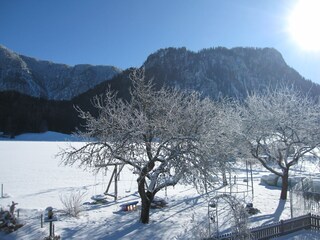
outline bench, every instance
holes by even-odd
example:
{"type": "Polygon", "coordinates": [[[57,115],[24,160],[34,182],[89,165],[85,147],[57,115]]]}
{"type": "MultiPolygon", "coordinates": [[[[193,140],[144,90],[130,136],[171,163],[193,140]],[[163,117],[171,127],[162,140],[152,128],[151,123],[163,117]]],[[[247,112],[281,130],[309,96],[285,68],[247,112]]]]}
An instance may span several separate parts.
{"type": "Polygon", "coordinates": [[[137,209],[137,205],[139,201],[131,201],[133,202],[124,203],[126,204],[121,204],[120,207],[122,211],[133,211],[137,209]]]}

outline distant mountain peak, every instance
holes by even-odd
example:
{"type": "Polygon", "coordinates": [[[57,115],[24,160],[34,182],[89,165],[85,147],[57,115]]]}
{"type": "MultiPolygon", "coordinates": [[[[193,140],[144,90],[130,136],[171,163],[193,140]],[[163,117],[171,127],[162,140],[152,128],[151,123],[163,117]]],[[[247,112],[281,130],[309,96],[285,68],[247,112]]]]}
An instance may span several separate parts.
{"type": "Polygon", "coordinates": [[[15,91],[35,97],[41,97],[46,99],[61,100],[69,100],[78,95],[89,90],[104,81],[110,80],[112,78],[123,71],[118,68],[111,66],[95,66],[87,64],[81,64],[73,66],[74,67],[64,64],[59,64],[48,61],[40,60],[26,56],[20,55],[1,45],[0,46],[0,91],[15,91]]]}
{"type": "Polygon", "coordinates": [[[169,48],[161,49],[150,55],[144,63],[147,76],[154,79],[157,84],[161,85],[165,84],[176,88],[183,89],[195,90],[200,92],[207,96],[215,98],[222,95],[231,97],[244,98],[250,92],[268,87],[277,87],[285,85],[294,85],[303,91],[308,91],[311,87],[315,92],[320,90],[319,85],[306,80],[296,71],[288,66],[284,60],[280,52],[273,48],[238,47],[229,49],[224,47],[216,47],[201,50],[197,52],[190,51],[185,48],[169,48]]]}

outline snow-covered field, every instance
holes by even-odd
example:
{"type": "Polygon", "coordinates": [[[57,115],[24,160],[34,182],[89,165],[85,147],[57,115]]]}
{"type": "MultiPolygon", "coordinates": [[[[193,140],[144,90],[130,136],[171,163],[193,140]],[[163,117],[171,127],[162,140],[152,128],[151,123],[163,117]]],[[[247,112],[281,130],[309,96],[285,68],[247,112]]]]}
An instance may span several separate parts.
{"type": "MultiPolygon", "coordinates": [[[[151,222],[147,226],[139,223],[139,210],[131,212],[121,212],[119,205],[134,200],[140,200],[137,193],[136,176],[127,167],[120,176],[119,189],[119,199],[115,202],[111,199],[107,204],[99,205],[83,205],[84,209],[79,218],[74,218],[64,215],[62,211],[63,207],[60,198],[76,191],[86,193],[83,202],[92,202],[91,196],[104,193],[111,174],[111,168],[105,174],[100,173],[96,175],[77,168],[61,166],[60,161],[56,156],[60,148],[66,147],[69,142],[62,142],[69,136],[53,133],[49,133],[41,135],[23,135],[14,140],[0,140],[0,182],[4,187],[4,193],[9,195],[9,198],[0,198],[0,206],[6,209],[12,200],[16,202],[20,213],[19,218],[25,225],[17,231],[7,235],[0,232],[0,239],[6,240],[19,239],[42,239],[48,235],[48,226],[47,222],[42,229],[40,225],[40,216],[48,206],[52,206],[59,219],[55,224],[56,234],[60,235],[62,239],[157,239],[194,239],[195,232],[208,227],[208,196],[198,193],[193,187],[178,185],[156,194],[167,200],[168,206],[162,209],[152,209],[150,218],[151,222]],[[36,139],[45,141],[31,141],[36,139]]],[[[284,219],[290,218],[289,202],[279,202],[280,189],[275,187],[267,187],[260,184],[260,176],[269,173],[260,168],[253,171],[254,183],[254,194],[253,205],[262,212],[251,217],[251,226],[257,226],[274,222],[284,219]]],[[[307,232],[300,232],[300,238],[296,235],[280,239],[320,239],[320,235],[307,232]]],[[[239,179],[244,178],[246,173],[239,167],[238,172],[239,179]]],[[[77,141],[70,144],[82,144],[77,141]]]]}

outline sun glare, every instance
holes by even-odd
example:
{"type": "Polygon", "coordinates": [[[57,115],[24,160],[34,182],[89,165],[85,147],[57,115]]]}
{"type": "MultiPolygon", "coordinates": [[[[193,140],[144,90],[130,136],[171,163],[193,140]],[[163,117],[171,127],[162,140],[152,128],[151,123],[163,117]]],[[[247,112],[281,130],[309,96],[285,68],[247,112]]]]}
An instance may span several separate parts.
{"type": "Polygon", "coordinates": [[[294,7],[291,12],[288,19],[288,29],[290,34],[293,39],[303,50],[314,51],[320,51],[320,0],[299,0],[294,7]]]}

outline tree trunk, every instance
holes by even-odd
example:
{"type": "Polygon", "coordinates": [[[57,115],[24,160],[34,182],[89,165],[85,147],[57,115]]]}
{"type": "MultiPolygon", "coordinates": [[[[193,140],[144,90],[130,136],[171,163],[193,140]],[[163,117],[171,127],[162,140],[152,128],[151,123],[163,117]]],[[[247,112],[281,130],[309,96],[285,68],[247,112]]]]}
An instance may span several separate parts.
{"type": "Polygon", "coordinates": [[[282,180],[282,186],[280,199],[282,200],[286,200],[287,198],[287,194],[289,183],[288,179],[289,175],[289,169],[285,169],[284,171],[283,169],[283,176],[281,176],[282,180]]]}
{"type": "Polygon", "coordinates": [[[150,201],[147,199],[143,200],[142,199],[141,213],[140,217],[140,221],[144,224],[148,224],[149,222],[149,217],[151,201],[150,201]]]}
{"type": "Polygon", "coordinates": [[[154,194],[145,190],[145,179],[144,177],[140,177],[138,180],[138,189],[141,200],[141,210],[140,221],[145,224],[148,224],[149,222],[149,216],[151,204],[152,200],[153,200],[154,194]]]}
{"type": "Polygon", "coordinates": [[[142,202],[141,212],[140,221],[145,224],[149,223],[149,219],[151,203],[153,200],[154,194],[150,192],[146,192],[145,194],[146,198],[143,199],[142,202]]]}
{"type": "MultiPolygon", "coordinates": [[[[152,192],[146,191],[145,184],[146,186],[146,179],[147,173],[151,171],[154,167],[155,163],[152,161],[151,161],[146,164],[146,165],[142,170],[138,179],[137,178],[138,186],[138,190],[141,200],[141,210],[140,221],[145,224],[149,223],[149,215],[151,203],[153,199],[154,195],[152,192]]],[[[147,145],[147,151],[149,151],[148,148],[149,145],[147,145]]]]}

